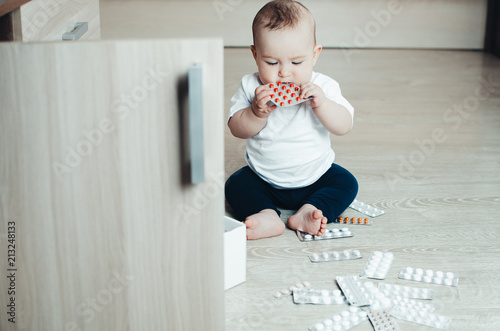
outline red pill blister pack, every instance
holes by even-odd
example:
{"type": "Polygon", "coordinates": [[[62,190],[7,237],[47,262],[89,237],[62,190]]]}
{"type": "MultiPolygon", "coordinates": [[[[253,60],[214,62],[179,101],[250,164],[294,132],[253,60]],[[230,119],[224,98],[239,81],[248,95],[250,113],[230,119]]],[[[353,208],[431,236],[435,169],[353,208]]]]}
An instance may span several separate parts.
{"type": "Polygon", "coordinates": [[[296,105],[310,99],[303,99],[299,96],[301,92],[300,87],[293,83],[287,82],[268,83],[267,87],[272,91],[271,98],[271,103],[278,106],[283,107],[296,105]]]}

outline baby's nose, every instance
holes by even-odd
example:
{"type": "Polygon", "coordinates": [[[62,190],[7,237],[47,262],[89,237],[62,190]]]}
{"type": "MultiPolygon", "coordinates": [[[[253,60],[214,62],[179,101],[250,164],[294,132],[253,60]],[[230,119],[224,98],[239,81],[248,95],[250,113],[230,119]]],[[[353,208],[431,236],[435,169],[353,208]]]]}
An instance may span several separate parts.
{"type": "Polygon", "coordinates": [[[285,78],[289,76],[290,72],[289,68],[286,66],[281,66],[279,71],[279,75],[281,78],[285,78]]]}

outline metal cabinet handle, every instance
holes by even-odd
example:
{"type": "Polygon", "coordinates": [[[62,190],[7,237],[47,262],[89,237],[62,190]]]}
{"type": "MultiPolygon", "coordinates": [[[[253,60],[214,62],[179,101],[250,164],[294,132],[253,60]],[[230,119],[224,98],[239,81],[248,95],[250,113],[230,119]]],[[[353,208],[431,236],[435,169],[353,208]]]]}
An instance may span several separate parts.
{"type": "Polygon", "coordinates": [[[202,80],[202,64],[193,64],[188,71],[188,83],[189,123],[189,144],[191,167],[191,183],[195,184],[204,182],[205,178],[204,169],[204,153],[203,106],[203,95],[202,91],[203,87],[202,80]]]}
{"type": "Polygon", "coordinates": [[[74,28],[72,31],[64,33],[62,36],[63,41],[64,40],[77,40],[81,38],[88,30],[88,22],[79,22],[75,23],[74,28]]]}

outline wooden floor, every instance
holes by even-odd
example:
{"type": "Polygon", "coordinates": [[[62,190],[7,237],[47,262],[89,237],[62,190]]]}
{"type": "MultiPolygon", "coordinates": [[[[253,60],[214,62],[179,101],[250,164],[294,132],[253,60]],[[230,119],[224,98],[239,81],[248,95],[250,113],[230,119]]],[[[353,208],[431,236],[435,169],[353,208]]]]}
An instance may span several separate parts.
{"type": "MultiPolygon", "coordinates": [[[[450,330],[500,330],[500,219],[500,60],[478,52],[395,50],[363,50],[356,53],[339,50],[324,50],[315,69],[331,76],[340,83],[344,96],[353,104],[355,111],[354,128],[347,136],[332,138],[337,163],[351,171],[358,180],[360,187],[357,199],[384,209],[386,214],[375,218],[373,226],[350,226],[355,236],[350,238],[307,243],[300,242],[294,232],[289,229],[279,237],[247,242],[247,282],[226,291],[226,330],[305,330],[316,322],[344,309],[346,305],[294,305],[290,297],[274,301],[272,293],[302,280],[308,280],[316,289],[336,289],[335,277],[359,274],[371,251],[380,250],[394,253],[395,261],[385,282],[434,288],[436,312],[453,318],[450,330]],[[404,281],[397,278],[399,270],[406,266],[454,272],[460,276],[458,287],[452,287],[404,281]],[[307,258],[307,253],[355,248],[366,254],[362,260],[313,264],[307,258]]],[[[225,49],[225,90],[226,110],[242,75],[256,70],[249,49],[225,49]]],[[[232,137],[226,127],[226,177],[243,165],[244,141],[232,137]]],[[[402,330],[434,330],[419,325],[398,321],[402,330]]],[[[352,330],[374,330],[369,322],[365,322],[352,330]]],[[[351,208],[344,212],[345,216],[363,216],[351,208]]]]}

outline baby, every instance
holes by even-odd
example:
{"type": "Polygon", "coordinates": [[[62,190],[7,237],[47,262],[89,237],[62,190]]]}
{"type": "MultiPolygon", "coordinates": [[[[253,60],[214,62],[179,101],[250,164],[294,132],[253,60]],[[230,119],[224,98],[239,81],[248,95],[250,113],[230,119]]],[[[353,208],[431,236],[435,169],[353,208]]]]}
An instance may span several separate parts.
{"type": "Polygon", "coordinates": [[[298,2],[290,0],[276,0],[268,3],[257,13],[252,25],[254,44],[250,48],[257,65],[258,72],[244,76],[238,89],[232,98],[228,124],[231,132],[235,137],[246,139],[246,160],[248,165],[234,173],[226,182],[225,195],[237,218],[245,222],[247,229],[247,239],[256,239],[281,235],[285,229],[285,224],[281,221],[279,208],[297,210],[287,221],[289,228],[317,235],[324,234],[327,222],[334,221],[350,204],[356,196],[358,188],[357,181],[351,173],[334,163],[335,154],[331,147],[330,134],[343,135],[351,130],[353,122],[353,108],[342,95],[338,83],[329,77],[312,71],[322,49],[321,45],[316,44],[314,18],[307,8],[298,2]],[[292,82],[301,87],[300,97],[309,101],[287,107],[279,107],[270,103],[272,91],[265,85],[277,82],[292,82]]]}

